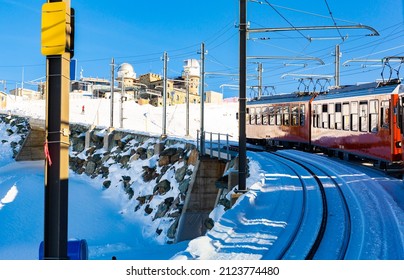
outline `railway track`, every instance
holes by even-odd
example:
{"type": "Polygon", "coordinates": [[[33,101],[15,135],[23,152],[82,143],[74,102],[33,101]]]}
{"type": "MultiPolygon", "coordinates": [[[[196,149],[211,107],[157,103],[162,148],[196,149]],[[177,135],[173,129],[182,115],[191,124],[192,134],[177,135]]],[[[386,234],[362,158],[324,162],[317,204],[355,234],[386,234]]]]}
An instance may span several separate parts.
{"type": "Polygon", "coordinates": [[[303,157],[291,152],[282,151],[274,153],[263,153],[265,157],[272,161],[276,161],[285,166],[285,170],[290,169],[288,173],[292,174],[298,179],[300,186],[301,204],[293,204],[295,216],[293,220],[289,220],[288,224],[289,228],[283,232],[278,241],[282,248],[277,248],[276,242],[265,257],[271,259],[343,259],[346,257],[351,237],[351,224],[350,211],[344,193],[341,188],[345,183],[337,178],[328,168],[321,167],[303,157]]]}
{"type": "Polygon", "coordinates": [[[319,164],[300,154],[297,154],[292,151],[281,151],[276,153],[277,156],[281,156],[300,164],[311,173],[318,183],[322,195],[323,201],[322,226],[318,233],[315,241],[310,251],[304,259],[345,259],[351,237],[352,222],[350,210],[346,198],[342,189],[345,184],[344,180],[339,180],[337,176],[330,169],[319,164]]]}
{"type": "MultiPolygon", "coordinates": [[[[288,222],[289,232],[294,232],[282,238],[289,238],[288,242],[279,242],[282,253],[276,256],[271,253],[272,247],[264,258],[273,259],[299,259],[332,260],[346,259],[350,260],[361,259],[402,259],[404,255],[404,240],[402,234],[402,221],[397,215],[394,204],[386,193],[381,183],[382,181],[397,180],[378,174],[374,174],[373,170],[349,164],[343,161],[333,160],[323,156],[310,154],[294,150],[284,150],[270,153],[266,152],[261,153],[270,161],[278,162],[278,165],[284,165],[285,176],[289,173],[298,178],[299,184],[294,183],[295,187],[299,186],[302,203],[298,205],[291,202],[282,202],[284,209],[294,207],[295,213],[299,218],[299,222],[288,222]]],[[[273,247],[277,246],[276,242],[273,247]]]]}

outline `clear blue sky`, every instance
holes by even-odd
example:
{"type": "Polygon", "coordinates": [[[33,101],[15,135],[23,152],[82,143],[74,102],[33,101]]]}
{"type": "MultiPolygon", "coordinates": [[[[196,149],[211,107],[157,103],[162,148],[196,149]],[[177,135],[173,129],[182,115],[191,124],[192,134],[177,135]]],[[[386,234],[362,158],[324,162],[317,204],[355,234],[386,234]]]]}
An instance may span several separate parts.
{"type": "MultiPolygon", "coordinates": [[[[239,22],[238,0],[172,1],[159,0],[151,1],[96,1],[92,0],[82,1],[72,0],[71,5],[76,9],[76,44],[75,57],[78,62],[78,70],[83,69],[84,76],[110,78],[110,58],[115,58],[117,64],[128,62],[132,64],[138,76],[147,72],[162,73],[162,52],[167,51],[170,58],[168,74],[172,77],[180,75],[184,59],[199,58],[198,52],[201,42],[205,42],[208,53],[206,57],[206,71],[233,74],[238,73],[238,31],[235,25],[239,22]]],[[[340,26],[361,24],[373,27],[380,33],[380,37],[368,37],[369,30],[344,29],[327,31],[315,31],[266,33],[252,34],[248,44],[248,56],[264,55],[271,56],[304,57],[311,56],[319,58],[325,62],[324,66],[319,65],[314,61],[291,61],[283,59],[262,60],[264,70],[263,85],[275,86],[277,93],[297,90],[299,85],[296,79],[291,76],[281,79],[283,74],[299,74],[334,75],[334,46],[340,43],[342,55],[341,63],[349,59],[380,59],[386,56],[404,55],[404,23],[403,0],[355,0],[321,0],[303,1],[281,0],[248,1],[248,18],[251,28],[267,27],[332,26],[336,24],[340,26]],[[312,38],[337,37],[332,40],[307,40],[312,38]],[[339,39],[346,36],[346,40],[339,39]],[[304,62],[307,66],[301,67],[304,62]]],[[[45,73],[45,59],[40,52],[40,34],[41,6],[46,1],[32,0],[0,0],[0,31],[1,37],[0,66],[0,80],[7,80],[7,90],[12,89],[24,79],[24,86],[29,86],[27,82],[43,77],[45,73]]],[[[341,84],[370,81],[380,78],[381,67],[368,66],[363,68],[363,63],[353,63],[348,67],[341,67],[341,84]]],[[[221,91],[221,84],[238,84],[236,76],[223,76],[207,75],[205,90],[221,91]]],[[[257,85],[256,74],[257,64],[251,59],[248,64],[249,86],[257,85]]],[[[230,87],[223,87],[225,96],[236,96],[238,92],[230,87]]]]}

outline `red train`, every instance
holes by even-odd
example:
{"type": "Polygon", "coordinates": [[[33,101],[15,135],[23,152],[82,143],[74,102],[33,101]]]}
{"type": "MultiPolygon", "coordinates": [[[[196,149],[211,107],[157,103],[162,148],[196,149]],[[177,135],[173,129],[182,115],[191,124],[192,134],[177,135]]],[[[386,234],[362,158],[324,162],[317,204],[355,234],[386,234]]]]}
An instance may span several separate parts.
{"type": "Polygon", "coordinates": [[[387,83],[371,83],[354,86],[345,86],[328,91],[324,93],[312,94],[297,93],[271,96],[267,96],[252,100],[247,103],[246,134],[248,143],[264,145],[268,147],[295,147],[307,150],[319,150],[330,155],[335,155],[341,158],[355,157],[373,160],[376,165],[385,169],[392,168],[403,168],[403,149],[402,145],[404,121],[403,113],[404,95],[404,85],[398,80],[387,83]]]}

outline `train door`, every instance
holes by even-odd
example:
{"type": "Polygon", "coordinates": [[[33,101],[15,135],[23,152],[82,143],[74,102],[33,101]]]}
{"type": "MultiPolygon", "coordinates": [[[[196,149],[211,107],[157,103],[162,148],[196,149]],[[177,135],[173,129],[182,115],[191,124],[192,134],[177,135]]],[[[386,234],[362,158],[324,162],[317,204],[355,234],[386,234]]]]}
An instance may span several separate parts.
{"type": "Polygon", "coordinates": [[[393,161],[401,161],[403,158],[403,152],[401,143],[403,139],[402,129],[400,127],[400,122],[402,126],[402,119],[399,108],[402,101],[397,94],[391,94],[390,107],[391,109],[389,113],[390,124],[391,142],[391,152],[393,161]]]}
{"type": "Polygon", "coordinates": [[[402,159],[404,162],[404,149],[403,145],[404,137],[404,95],[399,95],[399,100],[397,108],[398,118],[398,125],[400,129],[401,139],[401,147],[402,159]]]}

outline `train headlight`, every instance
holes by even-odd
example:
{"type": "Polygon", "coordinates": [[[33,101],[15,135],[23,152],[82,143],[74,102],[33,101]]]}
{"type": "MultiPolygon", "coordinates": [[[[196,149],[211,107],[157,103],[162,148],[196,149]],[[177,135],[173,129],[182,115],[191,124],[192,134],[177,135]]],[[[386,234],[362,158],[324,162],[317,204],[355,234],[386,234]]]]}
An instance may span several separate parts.
{"type": "Polygon", "coordinates": [[[397,141],[396,143],[396,147],[399,148],[403,147],[402,146],[402,142],[401,141],[397,141]]]}

